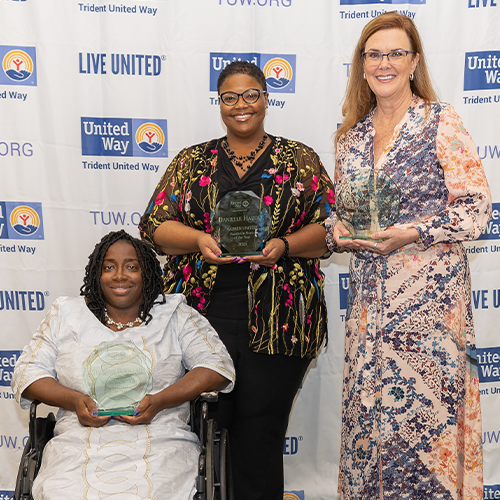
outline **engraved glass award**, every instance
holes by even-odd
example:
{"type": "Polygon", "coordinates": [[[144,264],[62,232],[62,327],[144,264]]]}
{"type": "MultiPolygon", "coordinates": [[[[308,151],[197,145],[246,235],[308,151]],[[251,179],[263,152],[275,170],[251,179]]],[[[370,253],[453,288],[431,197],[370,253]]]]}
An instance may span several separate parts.
{"type": "Polygon", "coordinates": [[[83,363],[83,384],[86,393],[96,401],[98,415],[132,415],[136,407],[142,399],[152,389],[152,364],[150,359],[130,341],[109,341],[100,343],[83,363]]]}
{"type": "Polygon", "coordinates": [[[263,246],[268,237],[271,225],[271,218],[268,207],[257,195],[250,191],[235,191],[227,194],[220,200],[211,216],[212,236],[222,250],[221,257],[234,256],[257,255],[261,254],[263,246]]]}
{"type": "Polygon", "coordinates": [[[372,239],[371,234],[386,229],[398,221],[400,208],[400,193],[399,189],[388,175],[383,171],[377,172],[373,169],[358,172],[346,178],[339,187],[336,198],[336,213],[338,218],[351,234],[347,236],[341,236],[340,239],[372,239]]]}

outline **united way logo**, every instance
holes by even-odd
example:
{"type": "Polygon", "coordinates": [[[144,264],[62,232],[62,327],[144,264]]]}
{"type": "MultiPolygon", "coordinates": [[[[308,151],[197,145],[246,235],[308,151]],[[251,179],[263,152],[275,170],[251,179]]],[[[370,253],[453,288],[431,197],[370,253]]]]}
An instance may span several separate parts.
{"type": "Polygon", "coordinates": [[[148,122],[139,127],[135,135],[135,142],[140,149],[146,153],[153,154],[159,151],[163,148],[165,141],[165,135],[161,127],[155,123],[148,122]]]}
{"type": "MultiPolygon", "coordinates": [[[[0,386],[10,386],[14,370],[15,365],[22,352],[18,350],[2,350],[0,353],[0,386]]],[[[5,399],[5,392],[4,397],[5,399]]]]}
{"type": "Polygon", "coordinates": [[[475,90],[485,90],[500,89],[500,51],[481,51],[477,52],[465,53],[464,84],[464,91],[475,90]]]}
{"type": "Polygon", "coordinates": [[[284,500],[305,500],[305,495],[303,490],[299,491],[288,491],[284,492],[283,499],[284,500]]]}
{"type": "Polygon", "coordinates": [[[147,157],[168,157],[167,136],[167,120],[152,120],[117,118],[102,118],[82,117],[81,125],[82,155],[87,156],[147,157]]]}
{"type": "Polygon", "coordinates": [[[34,47],[22,47],[0,46],[0,59],[2,62],[2,71],[0,74],[0,84],[15,85],[29,85],[36,86],[37,82],[36,75],[36,52],[34,47]]]}
{"type": "Polygon", "coordinates": [[[219,52],[215,53],[210,53],[210,91],[217,91],[217,82],[220,72],[230,63],[234,61],[243,60],[250,62],[258,66],[263,72],[265,76],[267,85],[267,91],[275,93],[295,93],[295,87],[296,55],[271,54],[249,53],[226,53],[219,52]]]}
{"type": "Polygon", "coordinates": [[[287,86],[292,82],[294,75],[293,67],[295,67],[295,56],[288,56],[288,60],[283,57],[274,57],[268,60],[263,66],[263,72],[265,76],[268,90],[274,92],[286,89],[287,86]]]}
{"type": "Polygon", "coordinates": [[[483,230],[481,234],[477,239],[480,240],[493,239],[500,240],[500,203],[492,203],[492,217],[483,230]]]}
{"type": "Polygon", "coordinates": [[[44,239],[42,212],[42,207],[41,203],[0,202],[0,239],[44,239]]]}
{"type": "Polygon", "coordinates": [[[340,302],[339,306],[341,310],[347,309],[348,298],[349,284],[349,273],[339,273],[339,298],[340,302]]]}
{"type": "Polygon", "coordinates": [[[392,4],[416,4],[420,5],[426,3],[426,0],[340,0],[340,5],[353,5],[376,4],[383,5],[392,4]]]}

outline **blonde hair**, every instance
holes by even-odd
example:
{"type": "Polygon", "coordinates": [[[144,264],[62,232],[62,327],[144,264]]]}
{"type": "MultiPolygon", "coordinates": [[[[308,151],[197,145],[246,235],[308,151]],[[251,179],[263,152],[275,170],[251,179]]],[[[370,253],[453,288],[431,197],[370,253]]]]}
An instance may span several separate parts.
{"type": "Polygon", "coordinates": [[[416,26],[410,18],[395,11],[385,13],[372,20],[364,27],[353,54],[346,91],[343,99],[342,112],[344,120],[335,134],[335,144],[342,137],[360,120],[376,107],[376,97],[363,76],[363,53],[368,39],[375,33],[381,30],[400,29],[406,33],[410,42],[410,49],[419,54],[419,60],[410,83],[411,92],[427,102],[438,101],[437,95],[431,82],[423,52],[423,46],[416,26]]]}

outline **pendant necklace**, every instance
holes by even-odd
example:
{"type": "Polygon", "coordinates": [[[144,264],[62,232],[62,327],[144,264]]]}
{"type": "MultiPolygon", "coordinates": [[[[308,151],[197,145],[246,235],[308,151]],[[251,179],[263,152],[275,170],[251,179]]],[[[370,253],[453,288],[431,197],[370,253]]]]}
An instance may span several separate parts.
{"type": "Polygon", "coordinates": [[[115,322],[109,315],[106,309],[105,308],[104,314],[105,312],[106,324],[109,325],[114,325],[116,326],[118,330],[120,330],[124,328],[128,328],[132,327],[137,323],[141,324],[143,320],[138,317],[133,321],[127,323],[115,322]]]}
{"type": "Polygon", "coordinates": [[[229,147],[227,140],[227,136],[222,139],[222,145],[226,152],[229,158],[229,160],[245,172],[251,167],[255,159],[256,154],[261,150],[266,142],[268,135],[265,133],[263,138],[260,142],[256,149],[251,152],[245,156],[236,156],[234,152],[229,147]],[[248,162],[250,163],[245,167],[242,164],[248,162]]]}

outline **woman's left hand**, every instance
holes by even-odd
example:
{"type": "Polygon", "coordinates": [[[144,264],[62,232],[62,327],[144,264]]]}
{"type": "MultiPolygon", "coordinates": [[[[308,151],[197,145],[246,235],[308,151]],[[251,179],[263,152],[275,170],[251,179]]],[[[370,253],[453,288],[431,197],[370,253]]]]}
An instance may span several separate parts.
{"type": "Polygon", "coordinates": [[[128,416],[119,416],[115,417],[117,420],[125,422],[131,425],[145,424],[149,424],[156,415],[162,409],[157,402],[157,398],[153,395],[148,394],[142,399],[138,405],[135,410],[134,415],[128,416]]]}
{"type": "Polygon", "coordinates": [[[250,256],[246,256],[241,258],[239,262],[243,262],[247,261],[250,262],[267,267],[271,267],[284,255],[286,248],[285,243],[280,239],[276,238],[272,238],[266,243],[265,247],[262,252],[262,255],[250,256]]]}
{"type": "Polygon", "coordinates": [[[373,240],[352,240],[363,250],[367,250],[382,255],[387,255],[393,251],[415,241],[419,238],[419,232],[414,228],[403,229],[391,228],[384,231],[377,232],[372,234],[373,240]]]}

